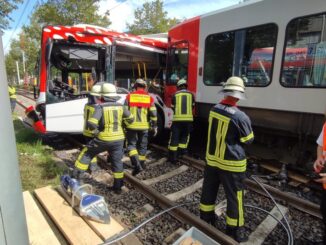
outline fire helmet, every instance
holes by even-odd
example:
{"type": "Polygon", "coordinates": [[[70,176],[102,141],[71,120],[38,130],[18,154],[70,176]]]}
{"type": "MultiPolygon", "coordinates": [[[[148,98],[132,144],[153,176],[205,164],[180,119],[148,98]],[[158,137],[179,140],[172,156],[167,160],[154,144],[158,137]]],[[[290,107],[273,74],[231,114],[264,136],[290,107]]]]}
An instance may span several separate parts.
{"type": "Polygon", "coordinates": [[[102,87],[101,89],[101,84],[94,84],[90,92],[90,95],[97,96],[101,96],[101,91],[102,87]]]}
{"type": "Polygon", "coordinates": [[[180,79],[177,83],[177,87],[179,87],[183,85],[187,85],[187,81],[184,79],[180,79]]]}
{"type": "Polygon", "coordinates": [[[219,92],[224,94],[224,96],[231,96],[242,100],[246,99],[245,92],[245,87],[244,82],[242,78],[235,76],[233,76],[229,78],[223,86],[223,89],[219,92]]]}
{"type": "Polygon", "coordinates": [[[114,85],[110,83],[103,83],[102,88],[102,92],[103,96],[108,97],[114,97],[119,95],[115,92],[117,91],[115,85],[114,85]]]}
{"type": "Polygon", "coordinates": [[[142,79],[140,78],[135,81],[135,86],[138,87],[136,86],[146,87],[147,85],[147,83],[142,79]]]}

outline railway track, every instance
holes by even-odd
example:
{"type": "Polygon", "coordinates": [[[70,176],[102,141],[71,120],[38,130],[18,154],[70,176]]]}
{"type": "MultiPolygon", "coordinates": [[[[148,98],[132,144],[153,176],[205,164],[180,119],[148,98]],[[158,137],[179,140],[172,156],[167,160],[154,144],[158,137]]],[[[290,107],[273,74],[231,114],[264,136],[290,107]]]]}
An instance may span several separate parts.
{"type": "MultiPolygon", "coordinates": [[[[98,192],[105,196],[113,213],[121,218],[123,222],[132,227],[138,224],[144,219],[157,213],[164,209],[170,208],[182,203],[187,204],[169,212],[173,217],[166,215],[154,224],[147,225],[136,233],[146,244],[159,244],[167,238],[169,234],[181,229],[187,230],[190,226],[195,226],[222,244],[237,244],[233,240],[220,231],[224,229],[224,216],[225,196],[222,192],[217,199],[223,204],[218,206],[216,212],[220,218],[216,225],[218,229],[200,220],[198,216],[198,207],[201,190],[203,171],[205,165],[204,161],[194,159],[188,156],[183,157],[178,165],[170,165],[166,163],[166,148],[156,145],[151,145],[150,160],[147,169],[136,177],[132,176],[129,169],[125,171],[125,178],[127,182],[125,192],[120,196],[115,195],[107,188],[111,181],[95,180],[99,178],[90,176],[88,181],[95,186],[98,192]]],[[[321,227],[319,206],[292,194],[284,192],[265,184],[263,186],[283,205],[282,209],[290,220],[291,227],[294,223],[294,242],[312,242],[321,240],[320,236],[314,234],[311,230],[314,226],[321,227]],[[302,227],[296,223],[304,222],[299,217],[304,217],[305,223],[308,221],[315,224],[302,227]]],[[[276,208],[258,184],[252,180],[246,179],[248,190],[245,198],[250,200],[246,212],[246,231],[250,236],[251,241],[259,240],[257,244],[288,244],[286,234],[281,226],[274,222],[271,230],[259,233],[259,226],[268,220],[266,213],[258,213],[254,207],[261,207],[277,216],[276,208]],[[259,238],[255,237],[257,233],[261,234],[259,238]]],[[[71,167],[79,152],[74,152],[66,162],[71,167]]],[[[105,168],[110,171],[107,165],[105,156],[99,156],[100,161],[105,168]]],[[[69,137],[69,141],[81,148],[81,143],[69,137]]],[[[125,156],[124,161],[127,168],[130,164],[125,156]]],[[[107,174],[103,170],[102,175],[107,174]]],[[[165,244],[171,244],[167,240],[165,244]]]]}

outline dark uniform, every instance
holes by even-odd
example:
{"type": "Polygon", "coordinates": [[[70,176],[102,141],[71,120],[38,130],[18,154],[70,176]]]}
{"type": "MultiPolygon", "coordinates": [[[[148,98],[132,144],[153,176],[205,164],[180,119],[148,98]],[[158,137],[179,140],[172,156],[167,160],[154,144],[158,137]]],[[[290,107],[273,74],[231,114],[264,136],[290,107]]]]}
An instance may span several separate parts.
{"type": "Polygon", "coordinates": [[[215,203],[219,186],[222,183],[226,194],[227,202],[226,221],[228,234],[234,237],[231,233],[236,231],[238,227],[244,226],[243,197],[243,180],[245,177],[246,165],[246,156],[243,147],[244,144],[250,144],[254,138],[250,120],[246,114],[238,109],[234,104],[230,103],[225,99],[210,110],[209,120],[208,139],[206,154],[206,159],[207,163],[204,174],[204,180],[200,205],[200,217],[211,224],[215,224],[215,203]]]}
{"type": "Polygon", "coordinates": [[[145,166],[146,154],[148,142],[148,132],[149,128],[157,128],[157,113],[156,108],[154,104],[154,99],[142,88],[137,88],[137,90],[127,95],[126,102],[128,106],[131,113],[135,119],[133,123],[127,126],[127,139],[129,156],[132,164],[135,168],[133,172],[134,175],[140,172],[145,166]]]}
{"type": "MultiPolygon", "coordinates": [[[[86,144],[88,144],[95,136],[94,131],[88,124],[88,120],[93,116],[97,104],[95,100],[96,100],[94,96],[90,95],[89,96],[88,103],[85,105],[84,110],[84,123],[83,134],[85,138],[86,144]]],[[[91,161],[90,169],[91,171],[95,171],[97,168],[97,157],[95,156],[91,161]]]]}
{"type": "Polygon", "coordinates": [[[192,111],[194,107],[195,103],[194,95],[189,91],[185,89],[181,89],[175,93],[173,97],[171,106],[174,112],[173,118],[173,122],[171,128],[171,133],[169,145],[168,147],[169,151],[169,162],[176,163],[178,154],[182,155],[186,153],[190,137],[190,133],[192,129],[193,119],[193,113],[192,111]]]}
{"type": "Polygon", "coordinates": [[[120,192],[123,185],[123,179],[124,175],[123,168],[123,164],[121,160],[123,156],[124,132],[122,126],[123,122],[127,125],[133,122],[134,118],[127,108],[117,102],[118,98],[114,97],[106,97],[106,102],[95,107],[95,111],[92,117],[88,121],[88,125],[90,129],[98,129],[99,132],[96,138],[89,142],[80,154],[75,164],[76,168],[81,171],[86,171],[93,157],[102,152],[108,151],[111,158],[113,175],[114,175],[114,182],[113,189],[118,193],[120,192]]]}

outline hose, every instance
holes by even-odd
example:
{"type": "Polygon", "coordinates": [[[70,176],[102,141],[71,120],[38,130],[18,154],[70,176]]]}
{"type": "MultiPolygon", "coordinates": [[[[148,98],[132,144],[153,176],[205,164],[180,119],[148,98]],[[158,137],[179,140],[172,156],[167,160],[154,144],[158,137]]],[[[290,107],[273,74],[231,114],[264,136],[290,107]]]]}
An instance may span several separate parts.
{"type": "MultiPolygon", "coordinates": [[[[280,221],[282,220],[280,220],[274,215],[270,213],[266,210],[252,205],[246,204],[243,206],[251,208],[256,209],[265,213],[275,219],[278,223],[282,225],[282,226],[286,232],[288,237],[288,241],[291,241],[290,240],[290,234],[288,228],[283,224],[284,223],[280,221]]],[[[228,207],[225,205],[220,207],[216,210],[218,210],[228,207]]],[[[289,242],[287,243],[290,244],[289,242]]]]}
{"type": "MultiPolygon", "coordinates": [[[[249,176],[266,192],[266,193],[270,198],[277,208],[281,214],[285,222],[288,229],[287,231],[289,232],[289,239],[288,243],[289,245],[293,245],[294,243],[293,238],[293,234],[291,228],[287,219],[283,213],[273,197],[272,196],[260,182],[255,178],[257,176],[251,175],[253,176],[249,176]]],[[[283,222],[282,223],[284,226],[283,222]]],[[[262,177],[261,175],[260,177],[262,177]]]]}
{"type": "MultiPolygon", "coordinates": [[[[189,202],[187,203],[188,202],[180,204],[171,207],[162,211],[150,218],[146,220],[131,230],[120,235],[116,238],[107,240],[103,243],[99,245],[107,245],[112,244],[124,238],[130,234],[134,232],[144,225],[151,221],[157,217],[176,208],[183,206],[187,204],[189,204],[189,202]]],[[[193,203],[192,201],[191,203],[193,203]]]]}

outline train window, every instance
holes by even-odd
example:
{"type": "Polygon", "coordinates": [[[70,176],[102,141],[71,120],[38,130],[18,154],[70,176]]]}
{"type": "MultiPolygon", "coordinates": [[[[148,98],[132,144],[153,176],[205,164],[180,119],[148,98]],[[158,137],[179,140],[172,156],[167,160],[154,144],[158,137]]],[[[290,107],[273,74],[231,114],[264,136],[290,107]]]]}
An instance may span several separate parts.
{"type": "Polygon", "coordinates": [[[167,84],[170,85],[175,85],[179,79],[187,79],[188,67],[188,51],[189,53],[188,46],[188,42],[184,41],[176,43],[175,43],[169,48],[167,57],[168,61],[167,64],[168,64],[167,71],[167,84]]]}
{"type": "Polygon", "coordinates": [[[282,67],[281,77],[280,81],[283,86],[290,87],[326,87],[326,13],[317,15],[297,18],[289,22],[286,32],[286,46],[283,52],[282,67]]]}
{"type": "Polygon", "coordinates": [[[275,48],[277,37],[277,26],[274,24],[264,24],[266,25],[257,26],[239,30],[210,35],[206,38],[205,43],[204,72],[203,80],[206,85],[211,85],[216,86],[226,81],[228,77],[235,75],[243,77],[246,83],[246,86],[267,86],[271,80],[275,48]]]}

